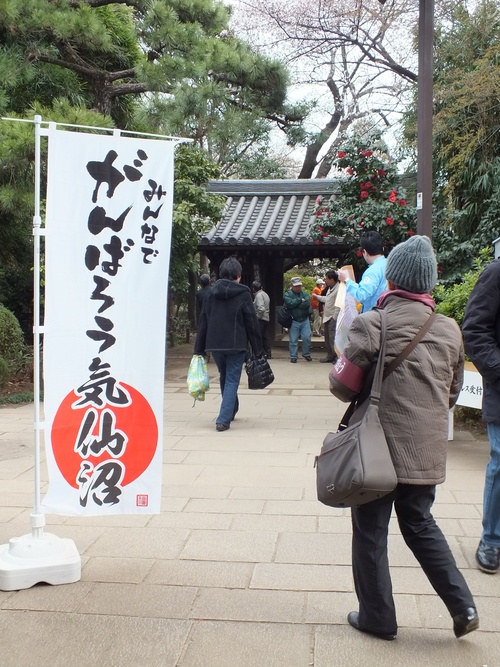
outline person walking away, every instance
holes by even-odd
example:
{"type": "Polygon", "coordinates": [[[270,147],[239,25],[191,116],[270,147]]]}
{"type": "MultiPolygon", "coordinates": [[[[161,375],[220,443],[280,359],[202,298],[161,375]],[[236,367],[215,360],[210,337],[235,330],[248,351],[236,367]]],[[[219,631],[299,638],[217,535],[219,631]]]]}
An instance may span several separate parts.
{"type": "Polygon", "coordinates": [[[312,334],[318,337],[322,335],[322,321],[320,303],[315,297],[321,294],[325,286],[325,281],[319,277],[316,281],[316,285],[312,291],[311,294],[312,322],[312,334]]]}
{"type": "Polygon", "coordinates": [[[302,355],[308,362],[313,361],[310,354],[311,342],[311,330],[309,317],[310,311],[310,297],[308,293],[302,289],[302,279],[294,276],[291,280],[291,288],[285,292],[283,300],[286,307],[290,312],[293,320],[289,332],[289,350],[291,363],[296,363],[298,358],[298,343],[300,337],[302,340],[302,355]]]}
{"type": "MultiPolygon", "coordinates": [[[[393,506],[404,541],[420,564],[431,584],[446,606],[452,618],[455,637],[460,637],[479,628],[479,619],[472,595],[446,541],[431,512],[437,485],[445,480],[448,439],[448,412],[455,402],[462,387],[464,356],[461,332],[455,321],[443,315],[437,315],[426,333],[404,361],[383,381],[379,406],[379,414],[399,483],[391,493],[366,504],[351,508],[353,575],[359,609],[348,614],[348,623],[357,630],[385,640],[394,640],[397,634],[397,622],[387,552],[388,528],[393,506]]],[[[330,373],[330,390],[339,400],[350,401],[362,390],[364,377],[376,361],[380,346],[380,308],[387,313],[386,365],[404,350],[434,311],[435,305],[430,293],[437,281],[437,263],[430,241],[426,236],[414,236],[393,248],[387,260],[386,274],[389,291],[380,298],[379,307],[356,317],[350,327],[347,344],[339,360],[330,373]]]]}
{"type": "Polygon", "coordinates": [[[376,304],[379,297],[387,288],[387,282],[385,276],[386,259],[383,254],[383,240],[380,234],[374,230],[361,235],[360,244],[363,255],[368,267],[365,271],[359,284],[349,278],[347,270],[343,269],[339,270],[339,277],[340,281],[345,282],[347,293],[354,297],[362,306],[361,312],[363,313],[372,309],[376,304]]]}
{"type": "Polygon", "coordinates": [[[340,309],[335,305],[338,292],[338,273],[333,270],[328,270],[325,276],[326,280],[326,294],[317,296],[317,299],[324,304],[323,314],[322,318],[326,352],[326,357],[320,360],[321,363],[335,363],[337,360],[337,354],[335,348],[335,339],[337,320],[340,309]]]}
{"type": "Polygon", "coordinates": [[[483,378],[482,413],[483,419],[486,423],[490,447],[490,457],[486,469],[483,503],[482,535],[475,556],[478,567],[484,572],[493,574],[499,571],[500,557],[500,259],[496,259],[482,271],[470,295],[466,308],[462,329],[466,352],[483,378]]]}
{"type": "Polygon", "coordinates": [[[262,288],[260,281],[254,281],[252,284],[252,289],[254,296],[254,306],[259,324],[264,350],[267,358],[271,359],[271,346],[269,332],[270,310],[270,297],[262,288]]]}
{"type": "Polygon", "coordinates": [[[222,260],[219,270],[220,279],[214,284],[201,312],[200,322],[194,348],[194,354],[204,356],[210,351],[218,369],[222,400],[216,423],[216,431],[228,430],[239,408],[239,404],[237,392],[244,362],[246,358],[248,343],[251,346],[253,353],[259,356],[263,354],[261,334],[250,291],[247,286],[240,284],[242,266],[234,256],[222,260]]]}
{"type": "Polygon", "coordinates": [[[201,311],[205,300],[211,292],[210,280],[210,276],[207,274],[202,274],[199,278],[200,289],[196,293],[196,302],[197,322],[199,322],[200,318],[201,311]]]}

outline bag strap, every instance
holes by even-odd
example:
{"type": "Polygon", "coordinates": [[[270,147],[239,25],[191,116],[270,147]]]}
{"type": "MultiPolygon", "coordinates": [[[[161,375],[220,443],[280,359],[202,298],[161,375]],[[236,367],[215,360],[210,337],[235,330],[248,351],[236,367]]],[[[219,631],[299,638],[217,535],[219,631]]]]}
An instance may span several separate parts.
{"type": "MultiPolygon", "coordinates": [[[[363,403],[368,397],[372,398],[374,389],[376,390],[376,380],[380,372],[380,368],[384,366],[379,363],[381,359],[385,358],[386,328],[386,315],[385,310],[379,310],[381,321],[381,338],[379,354],[376,367],[372,367],[366,378],[365,387],[371,386],[371,391],[369,395],[365,388],[360,393],[349,405],[339,424],[338,431],[342,430],[346,428],[357,407],[363,403]]],[[[378,403],[380,396],[381,387],[381,382],[400,365],[409,355],[430,328],[437,315],[433,312],[412,340],[403,350],[388,366],[382,374],[382,379],[375,399],[378,403]]]]}
{"type": "Polygon", "coordinates": [[[338,431],[344,430],[348,425],[351,418],[358,406],[365,402],[368,399],[378,404],[380,397],[381,387],[383,379],[383,372],[385,356],[386,340],[386,311],[380,310],[381,327],[379,352],[377,360],[376,366],[372,366],[365,380],[364,386],[359,395],[353,399],[342,417],[338,427],[338,431]]]}
{"type": "Polygon", "coordinates": [[[436,313],[433,311],[424,324],[412,340],[387,367],[383,375],[383,380],[391,373],[408,357],[411,352],[417,345],[430,328],[436,317],[436,313]]]}
{"type": "Polygon", "coordinates": [[[380,343],[379,352],[370,394],[370,401],[379,402],[383,379],[386,345],[387,313],[382,309],[379,310],[381,328],[380,335],[380,343]]]}

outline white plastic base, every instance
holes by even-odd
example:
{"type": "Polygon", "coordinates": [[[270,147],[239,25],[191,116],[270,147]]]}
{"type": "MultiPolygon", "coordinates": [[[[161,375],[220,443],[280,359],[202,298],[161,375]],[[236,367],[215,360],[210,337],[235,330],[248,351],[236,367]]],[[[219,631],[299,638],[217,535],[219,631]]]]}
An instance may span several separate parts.
{"type": "Polygon", "coordinates": [[[77,582],[81,577],[81,558],[73,541],[67,538],[61,538],[51,533],[44,533],[39,537],[34,537],[32,534],[11,538],[8,544],[0,545],[0,590],[7,591],[18,590],[29,588],[39,582],[45,582],[52,585],[56,585],[77,582]]]}

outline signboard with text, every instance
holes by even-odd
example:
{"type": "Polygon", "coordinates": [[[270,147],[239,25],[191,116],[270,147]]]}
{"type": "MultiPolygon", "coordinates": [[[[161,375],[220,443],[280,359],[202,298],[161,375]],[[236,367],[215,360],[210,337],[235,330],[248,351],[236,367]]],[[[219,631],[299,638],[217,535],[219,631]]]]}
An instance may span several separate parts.
{"type": "Polygon", "coordinates": [[[156,140],[71,132],[54,129],[49,131],[45,272],[46,277],[44,359],[45,438],[50,485],[43,501],[44,508],[59,514],[80,515],[159,512],[161,500],[164,368],[167,286],[171,240],[174,142],[156,140]]]}

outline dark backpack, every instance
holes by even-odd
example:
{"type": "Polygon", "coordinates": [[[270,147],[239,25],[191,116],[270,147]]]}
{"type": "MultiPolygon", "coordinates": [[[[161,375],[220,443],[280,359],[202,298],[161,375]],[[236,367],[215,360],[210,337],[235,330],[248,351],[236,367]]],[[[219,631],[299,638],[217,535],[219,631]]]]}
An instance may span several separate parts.
{"type": "Polygon", "coordinates": [[[280,325],[285,328],[290,329],[293,319],[291,314],[289,310],[285,306],[281,306],[277,312],[277,320],[280,325]]]}

